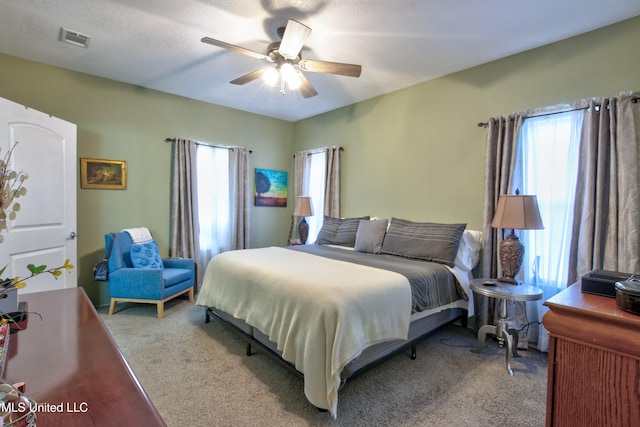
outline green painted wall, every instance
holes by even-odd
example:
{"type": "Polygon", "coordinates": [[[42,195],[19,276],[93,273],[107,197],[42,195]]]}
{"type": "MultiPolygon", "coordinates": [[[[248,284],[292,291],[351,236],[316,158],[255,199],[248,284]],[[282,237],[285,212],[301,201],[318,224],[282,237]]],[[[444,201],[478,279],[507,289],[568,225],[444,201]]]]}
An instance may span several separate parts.
{"type": "MultiPolygon", "coordinates": [[[[91,280],[91,269],[103,254],[103,234],[131,226],[146,225],[154,232],[165,255],[168,251],[169,229],[170,144],[163,142],[166,137],[178,136],[227,145],[242,145],[252,149],[252,167],[293,171],[293,151],[336,144],[345,147],[343,162],[342,216],[368,214],[383,217],[395,216],[413,220],[468,223],[470,228],[479,229],[482,224],[485,130],[475,125],[493,116],[596,96],[610,96],[626,90],[640,90],[640,56],[636,55],[640,34],[640,17],[606,28],[454,74],[295,123],[289,123],[69,71],[0,54],[0,96],[78,124],[78,156],[128,160],[129,172],[128,191],[78,189],[79,279],[96,305],[108,302],[106,285],[91,280]]],[[[252,208],[252,247],[282,244],[288,235],[292,202],[290,197],[289,208],[252,208]]]]}
{"type": "Polygon", "coordinates": [[[636,53],[640,40],[640,17],[609,27],[496,61],[295,123],[295,149],[299,150],[335,144],[344,147],[343,157],[342,216],[370,215],[389,218],[393,216],[419,221],[466,222],[469,228],[480,229],[482,224],[486,130],[476,125],[492,116],[599,96],[612,96],[628,90],[640,91],[640,56],[636,53]]]}
{"type": "MultiPolygon", "coordinates": [[[[108,303],[107,284],[92,281],[92,268],[104,255],[104,234],[130,227],[147,226],[157,239],[163,255],[168,255],[170,212],[171,144],[163,142],[168,137],[182,137],[219,144],[244,146],[252,150],[251,167],[285,170],[292,175],[293,127],[291,123],[188,99],[28,61],[0,54],[0,96],[77,124],[77,139],[78,157],[126,160],[128,164],[128,186],[127,191],[83,189],[78,188],[77,196],[78,268],[79,284],[84,287],[94,303],[99,305],[108,303]]],[[[252,207],[251,216],[251,243],[254,247],[283,244],[288,236],[292,202],[289,208],[252,207]]]]}

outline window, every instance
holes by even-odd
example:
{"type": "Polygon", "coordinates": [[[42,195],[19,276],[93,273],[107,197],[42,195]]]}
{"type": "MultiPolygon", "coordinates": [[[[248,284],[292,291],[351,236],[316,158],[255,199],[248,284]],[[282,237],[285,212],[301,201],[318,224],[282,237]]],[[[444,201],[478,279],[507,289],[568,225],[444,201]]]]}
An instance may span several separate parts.
{"type": "Polygon", "coordinates": [[[313,205],[314,215],[305,219],[309,225],[309,232],[307,243],[315,243],[317,235],[322,227],[325,213],[330,216],[339,216],[340,210],[340,155],[342,148],[335,146],[297,152],[295,156],[295,189],[296,195],[305,196],[310,196],[313,205]]]}
{"type": "Polygon", "coordinates": [[[229,159],[229,149],[199,144],[196,151],[197,199],[199,238],[200,249],[211,256],[230,249],[231,228],[230,223],[230,214],[231,208],[230,204],[229,159]]]}
{"type": "Polygon", "coordinates": [[[537,195],[544,230],[531,230],[522,232],[522,241],[525,248],[525,257],[522,268],[523,280],[528,283],[558,287],[567,287],[568,264],[573,215],[573,205],[578,168],[579,142],[584,110],[572,111],[528,118],[524,119],[520,132],[513,187],[520,189],[522,194],[537,195]]]}

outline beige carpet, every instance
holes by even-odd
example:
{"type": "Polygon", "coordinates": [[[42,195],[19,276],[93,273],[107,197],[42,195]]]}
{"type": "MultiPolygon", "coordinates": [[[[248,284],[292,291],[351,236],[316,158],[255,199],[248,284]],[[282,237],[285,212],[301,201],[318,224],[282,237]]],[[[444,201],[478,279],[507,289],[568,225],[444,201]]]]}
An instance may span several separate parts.
{"type": "Polygon", "coordinates": [[[543,426],[545,421],[545,406],[547,379],[547,355],[533,350],[519,352],[523,356],[513,360],[512,365],[515,375],[511,378],[505,370],[505,353],[494,340],[488,339],[482,355],[469,351],[477,346],[473,331],[454,325],[448,326],[420,343],[416,361],[402,353],[347,383],[339,395],[338,418],[334,421],[328,413],[318,411],[304,397],[302,381],[264,355],[246,356],[244,343],[216,322],[204,324],[204,308],[190,304],[186,299],[167,303],[164,320],[157,320],[155,305],[119,305],[115,316],[106,316],[107,308],[98,308],[99,313],[146,391],[169,426],[258,426],[270,425],[305,426],[543,426]]]}

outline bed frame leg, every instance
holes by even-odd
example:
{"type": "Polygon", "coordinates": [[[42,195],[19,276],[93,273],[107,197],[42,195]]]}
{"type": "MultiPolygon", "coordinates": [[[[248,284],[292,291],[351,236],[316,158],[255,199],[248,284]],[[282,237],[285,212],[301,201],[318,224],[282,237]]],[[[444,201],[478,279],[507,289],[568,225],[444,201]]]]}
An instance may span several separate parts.
{"type": "Polygon", "coordinates": [[[210,314],[205,309],[205,322],[206,324],[210,323],[211,319],[210,314]]]}
{"type": "Polygon", "coordinates": [[[252,355],[252,351],[251,344],[252,343],[248,342],[246,344],[246,354],[247,356],[251,356],[252,355]]]}
{"type": "Polygon", "coordinates": [[[417,354],[417,350],[415,345],[412,345],[410,351],[411,351],[411,355],[410,356],[412,360],[415,360],[417,357],[416,352],[417,354]]]}

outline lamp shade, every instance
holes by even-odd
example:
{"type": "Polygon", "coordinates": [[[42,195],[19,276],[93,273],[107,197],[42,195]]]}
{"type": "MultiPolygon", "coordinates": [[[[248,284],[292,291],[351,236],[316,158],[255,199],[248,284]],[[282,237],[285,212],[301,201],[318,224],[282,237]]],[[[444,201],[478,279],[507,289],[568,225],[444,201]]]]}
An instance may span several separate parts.
{"type": "Polygon", "coordinates": [[[491,225],[495,228],[510,229],[544,229],[540,215],[536,195],[500,195],[495,214],[491,225]]]}
{"type": "Polygon", "coordinates": [[[297,196],[296,201],[295,208],[293,214],[294,216],[303,217],[314,216],[313,207],[311,201],[311,197],[307,196],[297,196]]]}

